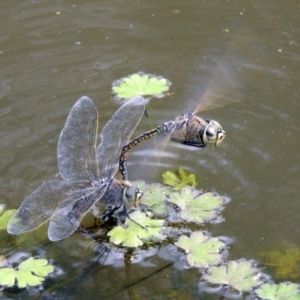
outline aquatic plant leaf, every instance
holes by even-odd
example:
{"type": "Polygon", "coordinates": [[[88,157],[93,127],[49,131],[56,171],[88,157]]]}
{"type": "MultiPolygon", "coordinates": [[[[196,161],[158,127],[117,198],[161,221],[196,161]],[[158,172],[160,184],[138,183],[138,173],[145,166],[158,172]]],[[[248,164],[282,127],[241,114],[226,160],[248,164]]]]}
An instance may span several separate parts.
{"type": "Polygon", "coordinates": [[[162,179],[164,184],[175,188],[180,188],[190,185],[188,186],[196,187],[197,185],[197,180],[195,174],[190,173],[190,174],[185,171],[185,170],[181,168],[180,167],[176,173],[175,172],[167,171],[162,174],[162,179]]]}
{"type": "Polygon", "coordinates": [[[155,215],[159,216],[163,216],[167,214],[167,210],[166,201],[168,197],[168,195],[172,192],[171,188],[158,183],[154,184],[147,184],[143,182],[138,182],[137,184],[138,186],[144,193],[139,203],[140,204],[147,206],[154,214],[155,215]]]}
{"type": "Polygon", "coordinates": [[[133,74],[118,80],[113,83],[112,89],[118,99],[129,99],[135,96],[150,96],[158,98],[162,97],[164,93],[168,91],[171,84],[168,80],[160,76],[157,76],[140,72],[140,73],[133,74]]]}
{"type": "Polygon", "coordinates": [[[275,268],[275,272],[274,277],[279,279],[280,278],[289,279],[294,280],[300,278],[300,271],[299,267],[300,261],[300,248],[293,246],[288,245],[286,242],[282,242],[277,248],[265,251],[258,254],[259,258],[263,260],[266,265],[275,268]]]}
{"type": "Polygon", "coordinates": [[[180,213],[180,217],[184,220],[188,222],[202,223],[211,221],[217,217],[220,210],[223,209],[223,206],[226,202],[224,198],[220,196],[215,193],[209,192],[201,194],[198,190],[188,187],[186,187],[170,194],[168,201],[177,205],[181,209],[180,213]]]}
{"type": "Polygon", "coordinates": [[[7,261],[5,256],[4,255],[0,255],[0,268],[7,265],[7,261]]]}
{"type": "Polygon", "coordinates": [[[253,266],[252,262],[245,260],[238,261],[231,261],[224,265],[218,266],[213,266],[208,268],[207,273],[202,278],[212,284],[224,284],[230,286],[238,291],[245,292],[249,291],[253,288],[263,283],[259,278],[259,269],[253,266]]]}
{"type": "Polygon", "coordinates": [[[263,299],[270,300],[300,300],[300,293],[299,286],[300,285],[292,283],[285,282],[278,284],[264,284],[261,286],[256,290],[255,291],[256,295],[263,299]]]}
{"type": "Polygon", "coordinates": [[[120,227],[122,226],[117,226],[107,233],[108,236],[110,236],[110,241],[117,245],[121,245],[125,247],[137,247],[142,245],[145,240],[162,240],[166,237],[160,233],[164,222],[164,220],[152,219],[142,212],[137,210],[130,214],[130,218],[136,222],[141,225],[141,226],[138,225],[129,219],[127,217],[125,224],[126,228],[120,227]],[[143,226],[144,228],[140,227],[143,226]]]}
{"type": "Polygon", "coordinates": [[[223,261],[223,257],[220,251],[226,245],[217,238],[211,238],[205,234],[201,231],[194,232],[188,237],[184,235],[180,236],[179,240],[174,244],[179,247],[183,249],[187,252],[187,261],[190,266],[194,267],[203,268],[207,268],[211,265],[215,265],[220,263],[223,261]]]}
{"type": "Polygon", "coordinates": [[[7,227],[7,225],[12,216],[16,211],[15,209],[7,210],[5,210],[5,206],[4,204],[0,204],[0,230],[5,230],[7,227]]]}
{"type": "Polygon", "coordinates": [[[0,268],[0,284],[4,286],[11,287],[16,284],[19,288],[24,288],[28,285],[29,286],[35,286],[40,284],[44,281],[44,277],[45,277],[54,270],[54,267],[46,264],[49,262],[45,259],[35,259],[31,257],[30,258],[22,262],[17,269],[11,268],[0,268]]]}
{"type": "Polygon", "coordinates": [[[0,216],[1,216],[5,209],[5,204],[0,204],[0,216]]]}

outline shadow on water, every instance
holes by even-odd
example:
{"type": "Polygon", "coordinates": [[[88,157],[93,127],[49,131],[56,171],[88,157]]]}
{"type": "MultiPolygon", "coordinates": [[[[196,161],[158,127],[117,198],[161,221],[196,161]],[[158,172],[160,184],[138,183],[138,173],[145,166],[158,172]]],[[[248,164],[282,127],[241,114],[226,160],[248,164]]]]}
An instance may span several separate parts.
{"type": "MultiPolygon", "coordinates": [[[[114,80],[138,71],[163,75],[172,81],[171,97],[151,102],[147,109],[154,126],[178,116],[184,107],[185,94],[194,65],[222,48],[229,36],[226,32],[233,23],[236,31],[249,32],[236,41],[236,50],[233,55],[236,75],[242,100],[231,105],[202,113],[202,117],[217,119],[226,131],[226,140],[216,149],[194,150],[168,143],[159,166],[144,156],[151,157],[151,143],[136,149],[129,156],[129,180],[141,179],[151,182],[160,181],[160,173],[165,170],[175,170],[180,166],[196,174],[201,189],[215,189],[218,193],[228,195],[232,200],[223,213],[226,222],[210,228],[213,235],[228,235],[236,241],[230,246],[230,260],[242,257],[256,259],[258,253],[283,241],[299,246],[298,212],[299,208],[299,122],[299,41],[299,19],[296,11],[299,2],[259,1],[244,3],[232,1],[222,3],[215,1],[207,2],[191,1],[187,4],[179,1],[144,3],[140,1],[112,1],[100,3],[90,0],[83,2],[8,1],[2,8],[0,21],[2,30],[0,37],[1,158],[0,165],[1,200],[10,208],[17,208],[23,200],[44,181],[58,174],[56,156],[57,140],[70,108],[80,96],[87,95],[94,100],[99,111],[100,129],[120,105],[111,100],[111,84],[114,80]]],[[[177,268],[175,260],[160,256],[162,249],[155,249],[151,254],[138,258],[132,252],[119,254],[106,252],[104,247],[80,234],[75,234],[60,242],[51,243],[34,232],[26,236],[24,242],[1,231],[1,254],[10,257],[19,252],[45,257],[56,266],[55,274],[46,280],[42,289],[30,288],[19,291],[2,291],[2,297],[13,299],[101,299],[106,296],[112,299],[166,299],[166,295],[178,299],[220,299],[221,296],[198,292],[200,275],[198,270],[177,268]]],[[[147,118],[142,118],[135,135],[150,129],[147,118]]]]}

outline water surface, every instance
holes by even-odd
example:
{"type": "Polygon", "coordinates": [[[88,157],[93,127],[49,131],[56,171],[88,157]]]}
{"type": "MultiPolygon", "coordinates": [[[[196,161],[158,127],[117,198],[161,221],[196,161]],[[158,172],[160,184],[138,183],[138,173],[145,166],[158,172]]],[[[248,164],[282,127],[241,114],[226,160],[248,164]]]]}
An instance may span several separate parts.
{"type": "MultiPolygon", "coordinates": [[[[289,244],[299,246],[299,176],[299,89],[300,83],[299,4],[296,0],[285,3],[278,1],[209,1],[121,1],[13,1],[2,4],[0,41],[1,153],[0,169],[1,199],[10,208],[15,208],[44,180],[53,178],[57,173],[56,150],[58,137],[71,107],[84,94],[94,99],[99,111],[100,129],[120,105],[112,100],[111,85],[113,80],[138,71],[143,71],[164,76],[171,80],[173,96],[161,101],[154,101],[147,107],[153,126],[178,115],[185,106],[184,97],[194,66],[206,56],[214,55],[216,49],[226,49],[227,44],[232,45],[230,57],[234,62],[240,102],[202,113],[205,118],[214,118],[222,124],[227,133],[226,141],[215,149],[193,149],[169,145],[157,173],[146,172],[145,167],[149,161],[141,159],[141,153],[151,154],[147,144],[131,153],[129,168],[130,180],[142,179],[148,182],[160,181],[160,171],[182,167],[198,175],[200,188],[215,190],[232,198],[224,212],[225,222],[209,228],[214,235],[226,235],[234,238],[230,251],[230,259],[249,258],[257,259],[257,253],[277,245],[284,240],[289,244]],[[239,38],[230,44],[230,38],[234,32],[239,38]]],[[[78,299],[99,299],[161,269],[158,273],[110,297],[120,299],[157,297],[171,289],[179,290],[191,299],[218,299],[218,296],[199,294],[197,284],[200,276],[197,270],[178,270],[172,266],[164,268],[169,262],[163,255],[155,255],[141,263],[131,264],[122,258],[111,266],[104,266],[101,262],[91,266],[98,256],[97,245],[78,233],[64,241],[56,243],[39,242],[33,247],[36,254],[44,253],[63,273],[60,279],[48,282],[43,293],[46,299],[78,299]],[[82,271],[85,267],[89,267],[85,277],[82,271]]],[[[14,237],[1,232],[2,254],[9,256],[17,251],[14,237]]],[[[34,290],[5,294],[12,299],[35,298],[34,290]]],[[[137,129],[136,134],[150,129],[149,120],[144,117],[137,129]]],[[[31,251],[18,246],[23,251],[31,251]]]]}

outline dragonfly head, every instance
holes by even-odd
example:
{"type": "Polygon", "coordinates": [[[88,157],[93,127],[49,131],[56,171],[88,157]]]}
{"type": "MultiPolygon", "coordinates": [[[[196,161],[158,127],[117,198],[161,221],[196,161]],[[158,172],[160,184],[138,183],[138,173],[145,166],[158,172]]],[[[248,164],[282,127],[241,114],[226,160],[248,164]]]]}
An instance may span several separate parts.
{"type": "Polygon", "coordinates": [[[220,144],[225,138],[226,134],[222,127],[218,122],[214,120],[210,120],[206,126],[203,133],[203,143],[204,141],[205,145],[216,146],[220,144]]]}
{"type": "Polygon", "coordinates": [[[139,200],[142,196],[143,195],[142,191],[137,188],[136,184],[132,183],[130,184],[132,185],[124,187],[124,192],[123,196],[124,200],[128,202],[135,201],[139,200]]]}

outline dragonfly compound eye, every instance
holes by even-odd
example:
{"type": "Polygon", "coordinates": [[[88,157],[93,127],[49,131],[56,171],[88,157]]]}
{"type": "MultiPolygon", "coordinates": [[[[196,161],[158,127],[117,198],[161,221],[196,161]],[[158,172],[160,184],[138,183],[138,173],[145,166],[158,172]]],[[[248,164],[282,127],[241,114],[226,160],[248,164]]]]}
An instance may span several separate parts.
{"type": "Polygon", "coordinates": [[[131,186],[126,187],[124,190],[124,200],[129,201],[137,200],[136,199],[137,194],[137,190],[138,190],[136,185],[135,184],[131,184],[131,186]]]}
{"type": "Polygon", "coordinates": [[[225,131],[223,130],[221,125],[216,121],[214,120],[210,120],[206,126],[203,135],[203,142],[207,145],[215,146],[220,144],[224,139],[226,135],[225,131]]]}

